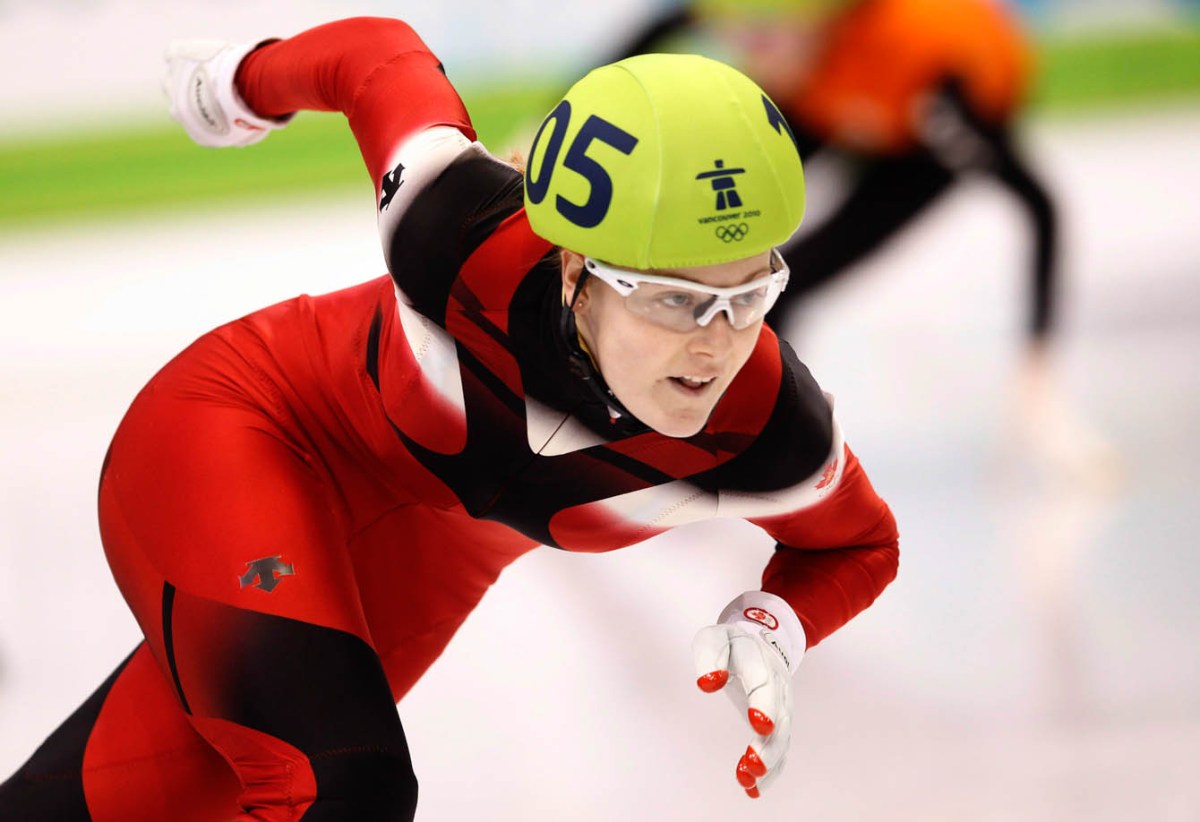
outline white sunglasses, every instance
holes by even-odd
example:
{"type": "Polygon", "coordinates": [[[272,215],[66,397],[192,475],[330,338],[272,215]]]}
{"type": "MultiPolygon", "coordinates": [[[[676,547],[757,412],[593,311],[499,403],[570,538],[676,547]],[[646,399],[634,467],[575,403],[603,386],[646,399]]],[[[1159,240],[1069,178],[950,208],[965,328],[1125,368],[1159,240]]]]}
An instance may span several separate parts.
{"type": "Polygon", "coordinates": [[[623,297],[626,308],[658,325],[675,331],[684,332],[708,325],[719,312],[724,311],[733,329],[742,330],[762,319],[774,305],[789,280],[789,269],[777,249],[772,249],[770,256],[770,274],[740,285],[731,287],[715,287],[682,278],[641,273],[604,264],[589,257],[584,258],[585,270],[610,286],[623,297]]]}

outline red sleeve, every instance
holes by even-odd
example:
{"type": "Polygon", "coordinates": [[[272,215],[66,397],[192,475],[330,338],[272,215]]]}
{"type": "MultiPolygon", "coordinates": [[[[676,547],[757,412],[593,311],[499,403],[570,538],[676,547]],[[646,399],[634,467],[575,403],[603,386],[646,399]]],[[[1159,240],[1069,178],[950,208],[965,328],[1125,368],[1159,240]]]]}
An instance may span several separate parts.
{"type": "Polygon", "coordinates": [[[785,599],[792,606],[804,626],[808,648],[816,644],[869,606],[895,577],[898,565],[898,533],[894,517],[885,502],[877,495],[857,459],[847,445],[845,469],[836,491],[816,505],[785,516],[752,520],[780,543],[764,572],[762,589],[785,599]]]}
{"type": "Polygon", "coordinates": [[[236,80],[238,91],[251,109],[263,117],[278,117],[300,110],[339,111],[347,116],[373,181],[379,179],[393,147],[407,136],[433,126],[444,125],[455,127],[474,140],[475,134],[464,105],[443,72],[438,59],[407,24],[395,19],[358,17],[318,26],[287,39],[269,42],[249,54],[238,69],[236,80]]]}

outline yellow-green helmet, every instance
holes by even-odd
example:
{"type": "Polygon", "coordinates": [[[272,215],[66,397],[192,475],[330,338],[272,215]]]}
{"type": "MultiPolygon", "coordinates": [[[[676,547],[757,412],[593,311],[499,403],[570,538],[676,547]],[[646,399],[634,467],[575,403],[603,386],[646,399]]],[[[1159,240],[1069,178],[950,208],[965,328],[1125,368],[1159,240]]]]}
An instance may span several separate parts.
{"type": "Polygon", "coordinates": [[[721,263],[756,255],[787,240],[801,221],[805,201],[803,171],[795,140],[778,109],[756,84],[732,67],[698,55],[651,54],[632,57],[594,70],[574,85],[544,120],[530,148],[525,175],[525,207],[534,232],[555,244],[618,266],[641,269],[686,267],[721,263]]]}

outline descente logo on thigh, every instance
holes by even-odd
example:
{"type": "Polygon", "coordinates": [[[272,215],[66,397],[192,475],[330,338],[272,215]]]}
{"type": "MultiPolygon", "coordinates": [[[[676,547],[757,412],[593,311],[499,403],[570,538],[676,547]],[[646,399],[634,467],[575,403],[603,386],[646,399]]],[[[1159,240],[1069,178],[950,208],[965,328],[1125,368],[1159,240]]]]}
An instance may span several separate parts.
{"type": "Polygon", "coordinates": [[[252,585],[268,593],[274,590],[285,576],[295,575],[294,565],[283,563],[281,554],[246,562],[247,568],[246,572],[239,576],[240,587],[244,588],[252,585]]]}

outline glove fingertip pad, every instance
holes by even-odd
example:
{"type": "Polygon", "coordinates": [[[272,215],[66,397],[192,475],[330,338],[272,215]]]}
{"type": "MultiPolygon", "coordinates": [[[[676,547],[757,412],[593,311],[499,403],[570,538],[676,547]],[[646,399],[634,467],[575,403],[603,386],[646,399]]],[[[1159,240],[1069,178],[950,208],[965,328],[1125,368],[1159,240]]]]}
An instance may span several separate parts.
{"type": "Polygon", "coordinates": [[[757,778],[763,778],[767,773],[767,768],[758,753],[752,747],[748,747],[743,757],[742,761],[750,773],[757,778]]]}
{"type": "Polygon", "coordinates": [[[757,780],[755,776],[751,773],[744,760],[740,760],[736,769],[735,775],[738,782],[745,790],[755,789],[757,780]]]}
{"type": "Polygon", "coordinates": [[[762,736],[769,736],[774,730],[775,726],[772,720],[761,711],[755,708],[748,709],[748,718],[751,725],[755,732],[762,736]]]}

